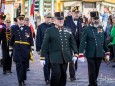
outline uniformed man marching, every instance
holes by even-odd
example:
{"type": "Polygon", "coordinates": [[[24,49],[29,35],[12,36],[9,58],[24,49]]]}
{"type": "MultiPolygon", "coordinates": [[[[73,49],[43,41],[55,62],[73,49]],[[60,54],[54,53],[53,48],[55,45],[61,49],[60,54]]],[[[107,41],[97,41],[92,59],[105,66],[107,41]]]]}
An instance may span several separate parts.
{"type": "MultiPolygon", "coordinates": [[[[75,7],[72,9],[71,16],[67,16],[65,19],[64,24],[64,26],[66,26],[70,28],[71,28],[71,30],[76,42],[76,44],[78,48],[79,49],[81,34],[83,29],[82,26],[83,20],[80,15],[80,12],[78,11],[78,7],[75,7]]],[[[73,61],[69,63],[69,69],[70,79],[71,81],[76,80],[76,76],[75,75],[77,74],[75,74],[77,70],[78,63],[76,59],[76,61],[74,65],[73,61]]]]}
{"type": "Polygon", "coordinates": [[[3,33],[2,40],[2,47],[3,61],[3,74],[9,73],[13,73],[11,72],[12,60],[11,53],[9,53],[9,47],[10,35],[11,35],[10,31],[11,33],[10,29],[11,31],[10,24],[11,26],[11,21],[7,19],[5,22],[6,26],[5,30],[4,28],[5,32],[3,33]]]}
{"type": "Polygon", "coordinates": [[[45,63],[44,59],[47,54],[47,47],[49,50],[49,54],[51,66],[51,79],[50,86],[66,86],[66,74],[67,66],[68,62],[72,61],[72,51],[71,53],[72,49],[74,51],[74,55],[77,56],[78,56],[78,52],[76,44],[73,36],[71,31],[68,27],[64,27],[63,25],[64,23],[64,19],[63,12],[57,12],[53,15],[55,15],[54,22],[55,20],[55,27],[48,28],[46,31],[42,46],[41,51],[41,56],[40,61],[43,63],[45,63]]]}
{"type": "Polygon", "coordinates": [[[25,25],[24,24],[24,16],[20,15],[19,15],[17,19],[18,23],[18,25],[13,26],[11,33],[10,48],[10,50],[13,49],[13,60],[14,60],[16,64],[16,68],[18,80],[19,82],[19,86],[22,86],[26,83],[24,82],[26,79],[26,72],[27,62],[29,58],[30,52],[30,51],[33,47],[33,40],[31,31],[30,27],[29,27],[25,25]]]}
{"type": "Polygon", "coordinates": [[[87,58],[88,66],[89,84],[88,86],[98,86],[97,84],[97,80],[99,72],[100,65],[103,58],[105,57],[106,60],[109,60],[109,54],[110,54],[106,43],[106,39],[103,29],[104,28],[100,25],[99,18],[97,10],[96,12],[91,12],[92,22],[92,24],[84,29],[83,33],[81,37],[80,50],[79,48],[80,55],[79,53],[79,58],[84,58],[84,54],[83,53],[85,49],[85,57],[87,58]]]}
{"type": "MultiPolygon", "coordinates": [[[[54,23],[52,23],[52,17],[50,13],[48,13],[44,15],[45,19],[45,22],[39,25],[37,29],[36,40],[36,50],[39,55],[40,52],[42,43],[44,38],[45,32],[49,27],[53,27],[54,25],[54,23]]],[[[50,63],[49,58],[50,60],[49,56],[49,52],[47,47],[47,54],[45,58],[45,65],[43,65],[44,67],[43,68],[44,72],[44,76],[46,84],[49,84],[50,82],[50,73],[51,75],[50,68],[50,63]]]]}

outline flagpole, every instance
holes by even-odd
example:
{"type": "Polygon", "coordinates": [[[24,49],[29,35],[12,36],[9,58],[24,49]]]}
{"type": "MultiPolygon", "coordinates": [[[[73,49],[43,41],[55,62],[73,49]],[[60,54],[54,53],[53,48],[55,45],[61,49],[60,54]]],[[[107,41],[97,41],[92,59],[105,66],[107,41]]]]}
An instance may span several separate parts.
{"type": "Polygon", "coordinates": [[[40,0],[40,6],[39,4],[40,8],[39,6],[40,10],[39,8],[40,16],[42,16],[44,15],[44,0],[40,0]]]}
{"type": "Polygon", "coordinates": [[[29,5],[28,10],[28,14],[30,18],[30,14],[31,4],[31,0],[28,1],[28,7],[29,5]]]}
{"type": "Polygon", "coordinates": [[[54,0],[51,0],[51,11],[53,17],[54,15],[54,0]]]}

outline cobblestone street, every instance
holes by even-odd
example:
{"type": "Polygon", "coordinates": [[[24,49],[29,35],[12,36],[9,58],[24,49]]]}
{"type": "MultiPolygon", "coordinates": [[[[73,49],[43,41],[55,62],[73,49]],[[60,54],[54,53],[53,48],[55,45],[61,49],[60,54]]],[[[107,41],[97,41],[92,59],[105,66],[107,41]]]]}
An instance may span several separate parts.
{"type": "MultiPolygon", "coordinates": [[[[33,62],[30,62],[30,71],[26,74],[28,74],[28,78],[26,82],[26,86],[46,86],[44,80],[43,76],[43,72],[41,64],[40,64],[38,55],[35,52],[34,56],[35,58],[35,62],[31,63],[33,62]]],[[[100,73],[98,81],[99,86],[115,86],[115,69],[111,68],[112,63],[109,65],[108,65],[103,62],[101,66],[100,73]]],[[[67,86],[88,86],[88,78],[87,74],[88,76],[87,69],[87,64],[86,62],[84,63],[79,62],[79,67],[76,75],[77,79],[76,81],[72,82],[69,80],[69,73],[68,75],[67,86]]],[[[15,64],[13,63],[12,71],[13,73],[11,74],[3,75],[2,69],[0,66],[0,86],[18,86],[17,78],[16,73],[15,64]]]]}

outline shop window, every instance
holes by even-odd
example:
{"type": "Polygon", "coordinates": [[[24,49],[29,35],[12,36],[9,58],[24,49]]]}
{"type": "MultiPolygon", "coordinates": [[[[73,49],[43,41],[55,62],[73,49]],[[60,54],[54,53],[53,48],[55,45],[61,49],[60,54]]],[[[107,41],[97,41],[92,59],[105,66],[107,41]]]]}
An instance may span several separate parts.
{"type": "Polygon", "coordinates": [[[85,2],[84,5],[85,8],[96,8],[96,3],[94,2],[85,2]]]}

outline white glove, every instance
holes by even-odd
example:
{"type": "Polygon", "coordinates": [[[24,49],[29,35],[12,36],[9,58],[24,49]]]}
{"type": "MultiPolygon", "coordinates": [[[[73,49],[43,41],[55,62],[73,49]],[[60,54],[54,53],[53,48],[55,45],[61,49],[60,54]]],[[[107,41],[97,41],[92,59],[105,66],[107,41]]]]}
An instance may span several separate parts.
{"type": "Polygon", "coordinates": [[[77,57],[73,57],[72,60],[74,63],[74,65],[77,59],[77,57]]]}
{"type": "Polygon", "coordinates": [[[83,56],[82,58],[78,58],[79,61],[81,62],[85,62],[85,58],[83,56]]]}
{"type": "Polygon", "coordinates": [[[12,52],[12,51],[9,51],[9,55],[11,58],[12,52]]]}
{"type": "Polygon", "coordinates": [[[34,51],[32,49],[32,54],[34,54],[34,51]]]}
{"type": "Polygon", "coordinates": [[[44,66],[45,64],[45,60],[40,60],[41,65],[44,66]]]}
{"type": "Polygon", "coordinates": [[[110,60],[110,56],[108,55],[106,55],[105,60],[109,61],[110,60]]]}

